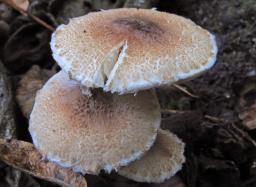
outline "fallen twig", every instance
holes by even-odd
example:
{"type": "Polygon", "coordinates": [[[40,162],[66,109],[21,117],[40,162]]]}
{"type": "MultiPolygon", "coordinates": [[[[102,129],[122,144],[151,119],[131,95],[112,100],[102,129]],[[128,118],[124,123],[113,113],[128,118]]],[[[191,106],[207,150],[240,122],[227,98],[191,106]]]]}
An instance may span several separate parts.
{"type": "Polygon", "coordinates": [[[236,131],[236,132],[240,134],[242,138],[246,138],[245,139],[250,142],[256,147],[256,142],[244,131],[240,129],[234,124],[232,122],[232,126],[236,131]]]}
{"type": "Polygon", "coordinates": [[[184,111],[182,111],[170,109],[161,109],[162,114],[163,113],[172,114],[181,114],[186,112],[184,111]]]}
{"type": "Polygon", "coordinates": [[[228,121],[222,118],[220,118],[208,115],[205,115],[204,118],[209,120],[215,123],[222,123],[225,122],[223,123],[227,122],[228,122],[228,121]]]}
{"type": "Polygon", "coordinates": [[[198,98],[200,97],[191,93],[185,88],[177,84],[173,84],[173,87],[177,88],[179,90],[189,96],[193,98],[199,99],[198,98]]]}
{"type": "MultiPolygon", "coordinates": [[[[244,131],[238,128],[235,124],[231,123],[232,130],[233,128],[236,132],[236,133],[240,134],[240,136],[250,142],[256,147],[256,142],[244,131]]],[[[215,123],[227,123],[230,121],[220,118],[207,115],[206,115],[203,117],[215,123]]]]}
{"type": "Polygon", "coordinates": [[[43,26],[49,30],[52,31],[56,30],[55,29],[55,28],[39,18],[29,13],[20,7],[15,4],[12,0],[0,0],[0,2],[1,2],[11,7],[23,15],[26,16],[30,17],[30,18],[39,24],[43,26]]]}
{"type": "Polygon", "coordinates": [[[43,160],[42,159],[40,153],[36,150],[32,144],[27,142],[15,140],[8,140],[0,139],[0,160],[13,167],[34,176],[39,178],[53,182],[62,186],[73,187],[86,187],[87,185],[85,178],[82,175],[75,173],[70,169],[60,167],[53,163],[43,160]]]}

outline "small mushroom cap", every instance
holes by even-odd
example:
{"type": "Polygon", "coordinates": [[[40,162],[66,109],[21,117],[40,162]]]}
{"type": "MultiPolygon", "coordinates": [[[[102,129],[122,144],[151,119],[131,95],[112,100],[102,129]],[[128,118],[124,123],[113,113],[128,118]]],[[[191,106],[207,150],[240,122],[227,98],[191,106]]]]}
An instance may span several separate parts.
{"type": "Polygon", "coordinates": [[[143,156],[138,160],[131,163],[127,166],[121,168],[118,172],[121,175],[136,181],[141,182],[149,182],[160,183],[174,175],[178,171],[182,168],[182,164],[185,162],[184,151],[184,143],[175,135],[166,130],[159,129],[157,137],[155,143],[149,151],[143,156]]]}
{"type": "Polygon", "coordinates": [[[60,25],[52,35],[51,46],[54,58],[57,62],[71,77],[87,87],[91,88],[100,87],[107,91],[122,93],[131,93],[155,87],[167,86],[179,80],[185,79],[197,75],[213,66],[216,60],[217,48],[214,36],[190,20],[176,15],[153,10],[129,8],[109,10],[91,13],[81,17],[71,19],[68,25],[60,25]]]}
{"type": "Polygon", "coordinates": [[[73,80],[69,80],[67,73],[61,72],[52,77],[37,94],[32,112],[30,118],[29,130],[35,145],[44,157],[59,164],[64,167],[70,167],[79,172],[85,173],[98,174],[101,168],[109,172],[113,169],[115,170],[140,157],[145,151],[149,150],[156,138],[157,130],[160,125],[160,109],[158,101],[154,91],[152,90],[142,92],[136,95],[120,95],[103,92],[97,92],[91,97],[83,95],[80,89],[80,84],[73,80]]]}

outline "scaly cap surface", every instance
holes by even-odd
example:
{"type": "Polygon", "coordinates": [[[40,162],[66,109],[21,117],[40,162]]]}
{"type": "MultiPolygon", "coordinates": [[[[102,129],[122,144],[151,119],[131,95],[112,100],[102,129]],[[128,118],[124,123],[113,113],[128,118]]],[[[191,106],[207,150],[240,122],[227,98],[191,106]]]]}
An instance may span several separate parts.
{"type": "Polygon", "coordinates": [[[152,147],[144,156],[137,160],[131,163],[127,166],[121,168],[118,172],[121,175],[139,182],[149,182],[160,183],[174,175],[178,171],[182,168],[182,164],[185,162],[184,151],[184,143],[175,135],[167,130],[163,130],[159,129],[156,141],[152,147]]]}
{"type": "Polygon", "coordinates": [[[84,173],[98,174],[101,168],[109,172],[113,169],[115,170],[121,166],[126,165],[130,162],[138,158],[151,147],[156,138],[157,130],[160,124],[160,109],[158,101],[154,91],[145,91],[139,93],[135,96],[131,94],[119,96],[121,95],[99,92],[95,93],[91,98],[82,94],[79,83],[68,79],[68,75],[64,72],[60,72],[51,78],[37,94],[32,112],[30,118],[29,130],[32,136],[33,142],[42,154],[42,155],[64,167],[70,167],[77,171],[84,173]]]}
{"type": "Polygon", "coordinates": [[[101,87],[106,91],[117,92],[121,94],[127,93],[131,93],[155,87],[167,86],[179,80],[185,79],[197,75],[213,66],[216,60],[217,48],[214,36],[190,20],[176,15],[153,10],[129,8],[117,9],[90,13],[81,17],[71,19],[69,24],[59,26],[52,36],[51,43],[51,47],[54,58],[57,62],[72,78],[77,80],[83,85],[89,88],[101,87]]]}

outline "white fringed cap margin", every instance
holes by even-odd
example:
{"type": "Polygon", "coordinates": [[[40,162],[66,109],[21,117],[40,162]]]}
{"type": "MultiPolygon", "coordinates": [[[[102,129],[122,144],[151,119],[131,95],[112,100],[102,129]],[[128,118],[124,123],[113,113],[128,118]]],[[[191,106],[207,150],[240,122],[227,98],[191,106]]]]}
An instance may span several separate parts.
{"type": "Polygon", "coordinates": [[[143,91],[134,96],[130,94],[122,95],[112,94],[100,91],[97,92],[91,97],[82,94],[79,83],[73,80],[69,80],[68,76],[65,72],[61,71],[51,78],[36,95],[35,103],[30,117],[29,128],[34,144],[44,157],[64,167],[69,167],[78,172],[94,174],[98,174],[102,169],[108,172],[112,170],[116,170],[121,166],[127,165],[132,161],[140,158],[143,153],[151,148],[156,138],[157,130],[160,125],[161,117],[159,104],[154,90],[143,91]]]}
{"type": "Polygon", "coordinates": [[[175,135],[167,130],[163,130],[159,129],[156,141],[155,142],[151,149],[147,152],[140,159],[130,163],[128,166],[122,167],[117,171],[121,175],[136,181],[141,182],[160,183],[174,175],[182,168],[182,164],[185,162],[184,151],[184,143],[175,135]]]}
{"type": "Polygon", "coordinates": [[[177,15],[161,12],[155,10],[128,8],[123,8],[90,13],[81,17],[71,19],[67,25],[60,25],[52,35],[50,44],[54,58],[64,71],[68,73],[71,78],[75,79],[88,88],[102,88],[106,91],[117,92],[120,94],[135,92],[156,87],[167,86],[179,80],[186,79],[200,74],[213,66],[216,60],[217,48],[214,35],[213,35],[190,20],[177,15]]]}

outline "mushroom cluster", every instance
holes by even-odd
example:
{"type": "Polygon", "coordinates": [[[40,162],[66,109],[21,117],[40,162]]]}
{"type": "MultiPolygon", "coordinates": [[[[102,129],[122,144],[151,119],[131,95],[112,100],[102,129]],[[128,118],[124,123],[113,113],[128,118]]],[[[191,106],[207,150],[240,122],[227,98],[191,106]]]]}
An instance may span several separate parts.
{"type": "Polygon", "coordinates": [[[188,19],[172,14],[151,10],[128,8],[102,11],[71,19],[67,25],[60,25],[52,35],[50,43],[54,58],[62,70],[51,78],[36,95],[35,103],[30,118],[30,124],[29,128],[34,144],[44,157],[64,167],[69,167],[78,172],[96,174],[103,170],[109,173],[113,170],[124,176],[139,182],[162,182],[180,170],[185,160],[184,155],[184,143],[176,136],[170,132],[160,129],[161,115],[159,103],[155,91],[156,87],[167,87],[175,82],[193,77],[212,67],[216,59],[217,49],[215,39],[213,35],[188,19]]]}

